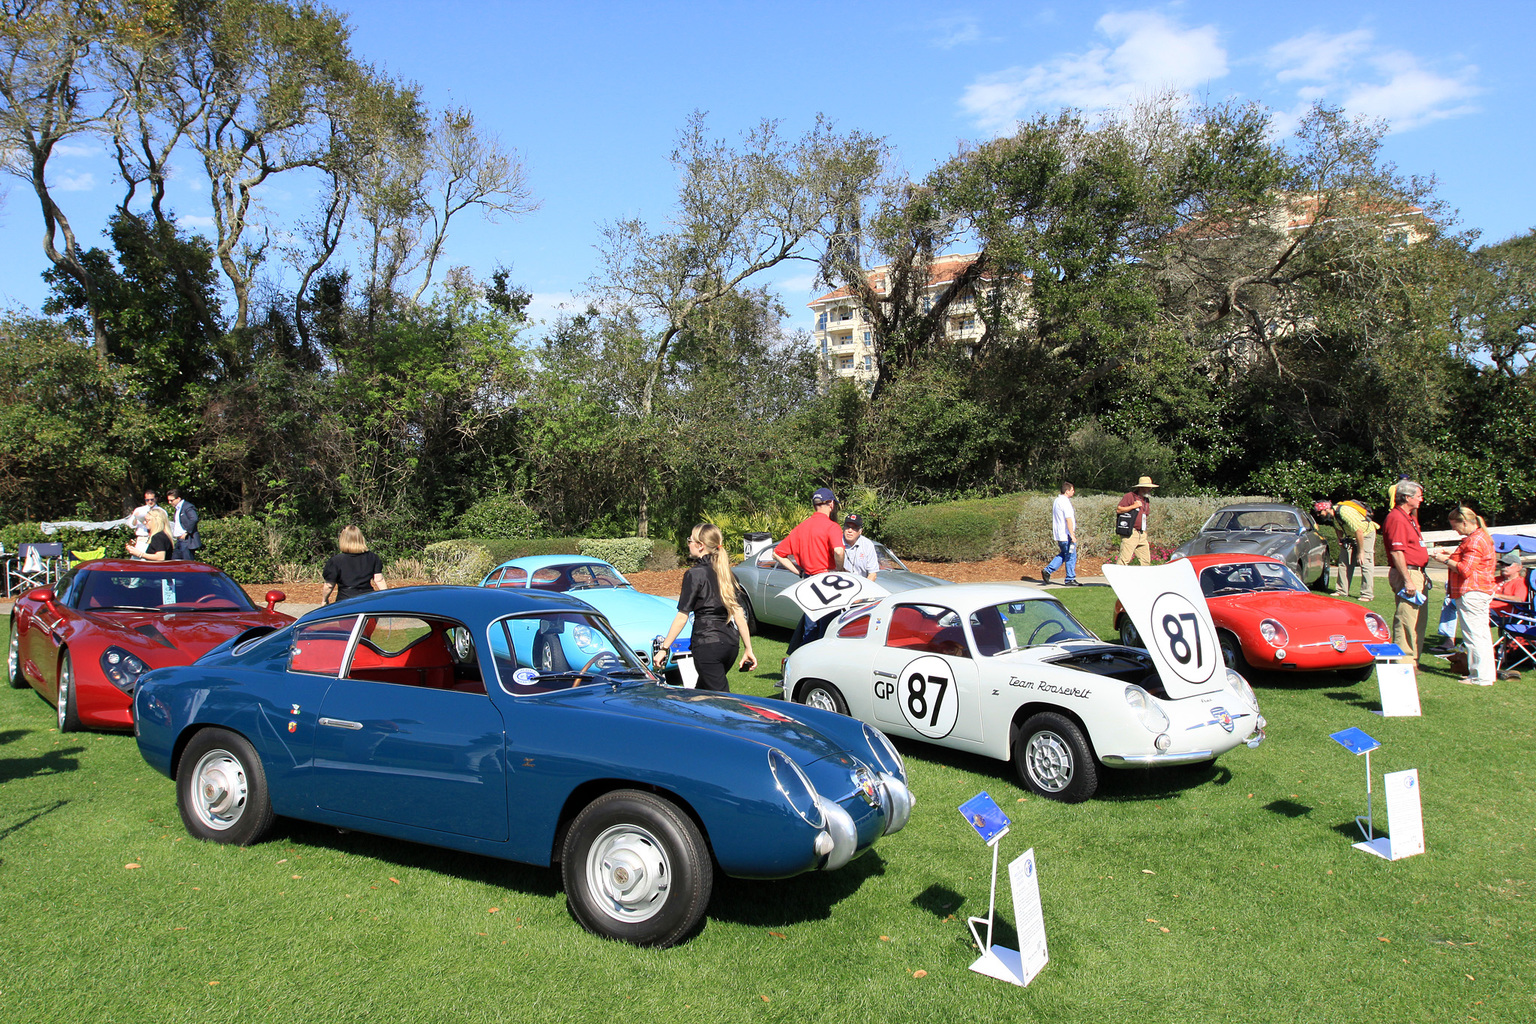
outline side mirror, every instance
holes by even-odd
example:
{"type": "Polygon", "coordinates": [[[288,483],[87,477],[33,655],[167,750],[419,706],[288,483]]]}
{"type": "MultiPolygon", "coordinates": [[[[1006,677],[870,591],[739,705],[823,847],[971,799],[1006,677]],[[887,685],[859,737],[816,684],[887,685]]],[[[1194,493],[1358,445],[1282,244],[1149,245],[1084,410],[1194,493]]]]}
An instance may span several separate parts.
{"type": "Polygon", "coordinates": [[[283,591],[275,590],[269,590],[265,596],[267,613],[273,612],[275,604],[286,600],[286,595],[283,591]]]}
{"type": "Polygon", "coordinates": [[[45,586],[31,590],[24,595],[26,599],[44,604],[52,608],[56,599],[56,594],[52,587],[45,586]]]}

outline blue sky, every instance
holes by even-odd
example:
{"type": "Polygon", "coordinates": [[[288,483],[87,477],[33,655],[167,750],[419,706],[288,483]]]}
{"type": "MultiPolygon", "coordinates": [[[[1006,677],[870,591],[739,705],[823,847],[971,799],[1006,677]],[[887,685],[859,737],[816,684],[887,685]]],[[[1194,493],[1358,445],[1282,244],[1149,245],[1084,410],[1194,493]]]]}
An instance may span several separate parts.
{"type": "MultiPolygon", "coordinates": [[[[483,276],[501,262],[535,295],[534,314],[545,318],[580,295],[597,262],[594,248],[602,223],[630,215],[661,223],[669,214],[676,181],[667,159],[677,131],[693,109],[707,110],[714,133],[731,138],[764,117],[780,120],[787,135],[800,134],[822,112],[842,127],[885,136],[901,168],[920,176],[966,141],[1008,132],[1016,119],[1071,106],[1096,112],[1170,86],[1209,100],[1258,101],[1285,126],[1316,99],[1390,121],[1386,157],[1407,173],[1437,175],[1440,197],[1489,243],[1536,227],[1536,194],[1531,187],[1536,115],[1532,44],[1536,39],[1536,5],[1513,2],[1420,3],[1296,2],[1281,4],[1190,2],[1160,4],[930,3],[483,3],[354,0],[335,5],[348,15],[358,56],[422,87],[428,104],[470,106],[483,126],[520,152],[540,210],[511,222],[459,222],[449,243],[447,265],[468,265],[483,276]]],[[[41,216],[24,181],[0,181],[0,305],[36,308],[42,300],[41,216]]],[[[58,197],[87,244],[99,244],[98,230],[119,191],[106,155],[78,142],[52,172],[58,197]]],[[[797,326],[808,326],[811,271],[804,265],[787,268],[774,278],[797,326]]],[[[194,226],[209,213],[194,167],[185,161],[170,196],[184,223],[194,226]]],[[[299,211],[305,198],[302,182],[273,187],[263,201],[275,212],[299,211]]]]}

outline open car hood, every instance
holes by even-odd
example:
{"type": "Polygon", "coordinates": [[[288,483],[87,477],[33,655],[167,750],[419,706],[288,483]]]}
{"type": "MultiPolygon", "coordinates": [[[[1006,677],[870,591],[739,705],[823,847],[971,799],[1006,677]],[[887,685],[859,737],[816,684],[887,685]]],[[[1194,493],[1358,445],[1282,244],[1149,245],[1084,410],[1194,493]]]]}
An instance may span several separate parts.
{"type": "Polygon", "coordinates": [[[1226,670],[1217,639],[1214,623],[1191,562],[1181,559],[1163,565],[1134,567],[1106,564],[1102,569],[1124,610],[1147,645],[1147,649],[1170,698],[1178,699],[1225,688],[1226,670]]]}

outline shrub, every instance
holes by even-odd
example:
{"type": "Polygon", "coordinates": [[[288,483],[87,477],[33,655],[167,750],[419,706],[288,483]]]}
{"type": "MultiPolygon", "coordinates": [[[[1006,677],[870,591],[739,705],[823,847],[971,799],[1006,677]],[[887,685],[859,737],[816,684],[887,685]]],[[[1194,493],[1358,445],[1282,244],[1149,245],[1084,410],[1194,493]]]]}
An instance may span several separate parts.
{"type": "MultiPolygon", "coordinates": [[[[1149,533],[1154,543],[1175,547],[1192,538],[1213,512],[1225,505],[1252,501],[1263,502],[1276,499],[1260,496],[1216,496],[1154,497],[1149,533]]],[[[1118,554],[1120,539],[1114,532],[1114,517],[1122,495],[1084,495],[1080,493],[1073,499],[1080,556],[1108,558],[1118,554]]],[[[1026,495],[1012,528],[1013,538],[1007,550],[1012,557],[1025,562],[1045,561],[1057,554],[1057,548],[1051,532],[1051,505],[1055,495],[1026,495]]]]}
{"type": "MultiPolygon", "coordinates": [[[[808,507],[790,504],[744,511],[717,509],[705,509],[701,517],[702,521],[713,523],[722,530],[722,543],[729,554],[739,558],[743,549],[744,535],[751,532],[766,532],[779,541],[811,512],[808,507]]],[[[674,550],[681,550],[685,534],[679,540],[674,550]]]]}
{"type": "Polygon", "coordinates": [[[580,553],[581,538],[572,537],[554,537],[511,539],[475,538],[467,539],[486,549],[493,559],[493,565],[512,559],[534,555],[562,554],[575,555],[580,553]]]}
{"type": "Polygon", "coordinates": [[[492,494],[477,500],[457,520],[455,532],[465,537],[492,539],[520,539],[532,537],[539,525],[539,515],[518,497],[508,494],[492,494]]]}
{"type": "Polygon", "coordinates": [[[650,554],[644,559],[639,567],[641,571],[666,571],[675,569],[679,567],[680,561],[676,545],[672,541],[665,539],[653,539],[650,554]]]}
{"type": "Polygon", "coordinates": [[[646,538],[591,538],[583,540],[580,545],[580,555],[607,561],[624,574],[638,571],[645,560],[653,555],[653,540],[646,538]]]}
{"type": "Polygon", "coordinates": [[[240,584],[260,584],[270,582],[277,578],[277,567],[263,524],[253,518],[234,516],[200,521],[197,529],[205,547],[199,552],[199,559],[219,567],[240,584]]]}
{"type": "Polygon", "coordinates": [[[999,505],[999,498],[946,503],[941,505],[918,506],[897,510],[884,518],[884,541],[902,557],[928,561],[970,561],[984,559],[997,552],[1000,528],[1009,520],[1006,507],[999,505]]]}
{"type": "Polygon", "coordinates": [[[447,540],[429,544],[425,549],[423,562],[424,576],[432,583],[467,585],[477,585],[497,562],[482,544],[464,540],[447,540]]]}

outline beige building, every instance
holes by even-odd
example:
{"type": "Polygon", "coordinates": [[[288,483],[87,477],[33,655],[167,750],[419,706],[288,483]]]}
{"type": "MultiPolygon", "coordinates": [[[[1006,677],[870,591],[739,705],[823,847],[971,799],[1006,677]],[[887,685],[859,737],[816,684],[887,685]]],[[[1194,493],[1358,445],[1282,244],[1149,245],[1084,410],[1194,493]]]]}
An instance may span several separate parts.
{"type": "MultiPolygon", "coordinates": [[[[824,294],[808,303],[815,316],[813,340],[826,375],[852,378],[866,384],[872,383],[876,375],[876,353],[874,329],[847,287],[824,294]]],[[[983,325],[977,314],[975,295],[961,295],[951,304],[945,328],[945,339],[957,344],[966,344],[982,337],[983,325]]],[[[979,254],[972,253],[939,257],[932,262],[923,302],[925,311],[931,299],[952,282],[979,254]]],[[[887,267],[876,267],[867,272],[870,286],[879,295],[888,291],[887,267]]],[[[990,279],[983,278],[980,286],[984,294],[991,288],[990,279]]]]}

